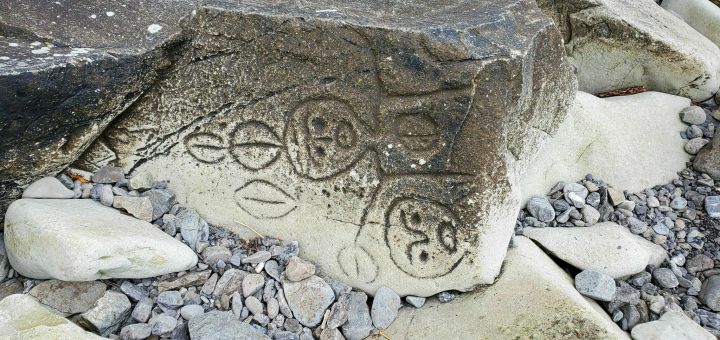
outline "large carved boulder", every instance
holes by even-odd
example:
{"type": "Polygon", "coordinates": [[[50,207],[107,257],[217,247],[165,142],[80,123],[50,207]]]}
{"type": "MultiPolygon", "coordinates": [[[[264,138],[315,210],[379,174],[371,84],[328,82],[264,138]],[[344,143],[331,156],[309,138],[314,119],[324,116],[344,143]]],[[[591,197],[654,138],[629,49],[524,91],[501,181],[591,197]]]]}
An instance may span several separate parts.
{"type": "Polygon", "coordinates": [[[170,179],[179,201],[198,210],[208,221],[244,232],[243,223],[265,234],[300,240],[307,257],[319,263],[325,272],[371,292],[386,284],[402,294],[429,295],[445,289],[468,289],[478,283],[491,283],[500,270],[518,206],[516,180],[543,137],[560,123],[574,91],[573,79],[562,57],[560,34],[530,1],[470,1],[441,7],[418,4],[394,10],[369,1],[348,7],[329,2],[296,9],[293,4],[203,6],[185,26],[187,43],[178,50],[178,61],[171,72],[116,122],[82,160],[86,164],[99,164],[96,159],[114,159],[128,171],[170,179]],[[370,13],[387,12],[380,18],[370,13]]]}
{"type": "Polygon", "coordinates": [[[449,289],[467,290],[477,284],[492,284],[504,258],[519,204],[518,178],[548,132],[552,134],[562,120],[575,92],[575,80],[565,60],[560,33],[531,0],[461,1],[446,5],[421,1],[392,4],[367,0],[348,4],[336,1],[318,1],[301,5],[288,1],[213,3],[199,7],[183,26],[184,43],[175,50],[177,60],[165,77],[122,114],[77,163],[92,168],[112,160],[133,174],[147,173],[158,179],[168,179],[180,202],[199,211],[209,222],[251,235],[247,226],[263,234],[299,240],[306,258],[318,262],[323,272],[372,293],[382,284],[402,294],[428,295],[449,289]]]}

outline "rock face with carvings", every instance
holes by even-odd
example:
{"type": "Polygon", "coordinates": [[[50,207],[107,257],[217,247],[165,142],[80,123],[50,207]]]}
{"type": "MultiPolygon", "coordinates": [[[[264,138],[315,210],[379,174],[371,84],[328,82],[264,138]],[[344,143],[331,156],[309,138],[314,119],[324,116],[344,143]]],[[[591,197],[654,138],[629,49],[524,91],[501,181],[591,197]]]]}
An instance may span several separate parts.
{"type": "Polygon", "coordinates": [[[243,223],[264,234],[298,240],[305,245],[305,257],[320,264],[326,273],[370,292],[385,284],[401,294],[428,295],[449,289],[466,290],[479,283],[491,283],[499,271],[516,218],[507,212],[519,208],[518,178],[547,133],[552,133],[562,120],[575,92],[575,80],[565,60],[560,33],[533,3],[526,0],[460,1],[453,4],[395,3],[392,12],[382,3],[366,0],[349,5],[336,1],[320,1],[298,7],[294,2],[278,1],[256,4],[213,2],[200,8],[184,23],[185,42],[175,50],[177,60],[164,79],[123,114],[77,163],[97,167],[111,159],[131,173],[171,179],[170,186],[181,203],[195,209],[209,222],[247,233],[243,223]]]}

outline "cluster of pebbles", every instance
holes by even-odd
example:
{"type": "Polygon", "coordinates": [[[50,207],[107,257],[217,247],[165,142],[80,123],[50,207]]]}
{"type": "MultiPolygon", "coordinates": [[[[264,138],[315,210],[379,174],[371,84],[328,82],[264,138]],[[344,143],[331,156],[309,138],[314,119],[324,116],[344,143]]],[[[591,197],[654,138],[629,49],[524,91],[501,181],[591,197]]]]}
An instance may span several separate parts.
{"type": "MultiPolygon", "coordinates": [[[[27,188],[24,197],[48,197],[64,191],[52,189],[63,184],[69,189],[63,198],[87,198],[123,210],[137,218],[152,222],[158,228],[186,244],[197,253],[200,260],[196,266],[184,272],[137,280],[102,280],[90,282],[67,282],[56,280],[35,280],[22,277],[11,269],[0,287],[0,298],[15,293],[28,293],[45,305],[70,318],[85,328],[105,337],[125,339],[212,339],[227,338],[260,339],[363,339],[372,334],[378,334],[392,323],[403,305],[419,308],[426,302],[424,297],[406,296],[404,300],[390,288],[380,287],[373,298],[341,282],[322,275],[314,264],[300,258],[298,242],[262,236],[252,240],[245,240],[223,228],[209,225],[195,210],[182,207],[164,181],[155,181],[147,177],[127,178],[120,167],[105,166],[91,176],[93,183],[86,180],[91,174],[63,174],[55,178],[44,178],[27,188]]],[[[444,292],[437,297],[444,302],[452,300],[455,294],[444,292]]]]}
{"type": "MultiPolygon", "coordinates": [[[[720,337],[720,254],[720,185],[707,174],[696,171],[691,161],[672,182],[633,193],[621,191],[590,175],[577,182],[560,182],[545,196],[535,196],[530,199],[526,208],[519,213],[515,233],[520,236],[527,227],[589,227],[602,222],[614,222],[626,227],[629,231],[663,247],[667,252],[667,259],[659,266],[650,265],[643,271],[620,280],[586,269],[575,276],[575,284],[579,292],[602,303],[615,322],[624,330],[629,330],[638,324],[656,320],[666,311],[681,311],[716,336],[720,337]]],[[[691,125],[680,135],[687,140],[685,147],[686,153],[695,154],[714,136],[717,110],[691,106],[680,112],[680,119],[691,125]]]]}

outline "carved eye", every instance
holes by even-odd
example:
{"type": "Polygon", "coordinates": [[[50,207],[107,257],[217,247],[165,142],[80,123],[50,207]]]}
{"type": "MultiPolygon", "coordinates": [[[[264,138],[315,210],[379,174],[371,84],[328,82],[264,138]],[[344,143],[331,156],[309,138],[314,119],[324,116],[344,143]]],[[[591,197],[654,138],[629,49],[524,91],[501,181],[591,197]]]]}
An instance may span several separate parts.
{"type": "Polygon", "coordinates": [[[291,212],[296,208],[295,200],[287,193],[270,182],[262,180],[254,180],[247,183],[236,191],[234,198],[239,207],[252,216],[259,219],[271,219],[285,216],[291,212]]]}
{"type": "Polygon", "coordinates": [[[450,253],[456,253],[457,249],[456,230],[452,223],[448,221],[442,221],[438,227],[437,231],[438,235],[438,239],[442,246],[450,253]]]}
{"type": "Polygon", "coordinates": [[[196,159],[204,163],[214,163],[222,160],[225,156],[225,151],[223,139],[219,136],[211,133],[198,133],[196,134],[192,134],[187,137],[185,141],[185,145],[188,153],[196,159]]]}
{"type": "Polygon", "coordinates": [[[232,147],[230,151],[234,158],[242,165],[252,170],[258,170],[267,167],[277,160],[280,155],[282,145],[279,138],[270,127],[263,123],[258,121],[249,121],[239,125],[233,134],[232,141],[232,147]]]}

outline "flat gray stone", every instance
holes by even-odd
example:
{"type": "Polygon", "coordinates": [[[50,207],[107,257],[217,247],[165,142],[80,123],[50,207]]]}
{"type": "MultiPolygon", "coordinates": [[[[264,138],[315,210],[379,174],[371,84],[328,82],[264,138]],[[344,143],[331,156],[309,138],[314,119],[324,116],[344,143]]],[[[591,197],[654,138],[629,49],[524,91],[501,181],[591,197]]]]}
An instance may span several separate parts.
{"type": "Polygon", "coordinates": [[[96,183],[103,184],[112,184],[125,181],[125,173],[123,169],[119,167],[111,166],[107,165],[102,167],[95,172],[92,177],[92,181],[96,183]]]}
{"type": "Polygon", "coordinates": [[[720,276],[715,275],[708,278],[702,285],[699,296],[698,296],[702,302],[715,312],[720,311],[720,276]]]}
{"type": "Polygon", "coordinates": [[[527,203],[526,208],[531,215],[537,219],[542,222],[552,222],[555,218],[555,211],[549,201],[545,197],[541,196],[534,196],[529,199],[527,203]]]}
{"type": "Polygon", "coordinates": [[[524,235],[540,244],[551,253],[568,263],[581,270],[591,270],[604,273],[614,278],[618,278],[634,274],[643,271],[648,264],[660,265],[667,256],[663,248],[631,233],[628,229],[613,222],[602,222],[590,227],[552,228],[528,228],[524,229],[524,235]]]}
{"type": "Polygon", "coordinates": [[[153,335],[165,335],[173,331],[178,323],[176,318],[166,314],[160,314],[151,318],[148,323],[151,327],[151,331],[153,335]]]}
{"type": "Polygon", "coordinates": [[[103,336],[107,336],[111,334],[116,333],[127,319],[131,312],[131,304],[127,297],[121,293],[113,291],[106,291],[102,298],[97,300],[92,308],[82,314],[78,321],[82,326],[95,332],[103,336]]]}
{"type": "Polygon", "coordinates": [[[698,106],[690,106],[680,111],[680,117],[682,121],[690,125],[700,125],[704,124],[707,118],[704,109],[698,106]]]}
{"type": "Polygon", "coordinates": [[[131,317],[137,321],[143,323],[148,321],[150,317],[153,307],[154,303],[152,299],[148,297],[139,300],[134,308],[131,313],[131,317]]]}
{"type": "Polygon", "coordinates": [[[183,238],[193,250],[196,250],[197,243],[201,241],[207,241],[209,234],[209,226],[194,209],[186,209],[176,215],[175,224],[176,227],[180,232],[183,238]]]}
{"type": "Polygon", "coordinates": [[[712,340],[717,338],[715,336],[696,323],[681,311],[668,311],[661,316],[659,320],[649,322],[640,324],[632,328],[631,334],[633,339],[638,340],[671,340],[682,339],[705,340],[712,340]]]}
{"type": "Polygon", "coordinates": [[[720,196],[707,196],[705,199],[705,210],[709,217],[714,218],[720,218],[720,196]]]}
{"type": "Polygon", "coordinates": [[[169,188],[177,193],[177,199],[213,224],[224,225],[248,236],[246,225],[265,235],[298,240],[306,259],[322,267],[325,273],[369,292],[386,285],[402,295],[430,295],[449,289],[466,290],[483,283],[491,284],[500,269],[515,220],[506,213],[520,208],[516,183],[543,141],[560,125],[576,88],[557,29],[531,0],[428,2],[326,1],[312,2],[216,2],[198,5],[194,15],[185,20],[178,38],[193,47],[172,49],[173,61],[164,78],[143,94],[88,150],[115,158],[113,162],[136,175],[146,173],[157,179],[170,179],[169,188]],[[415,243],[417,234],[408,230],[421,230],[429,242],[415,243]]]}
{"type": "Polygon", "coordinates": [[[406,296],[405,301],[412,306],[416,308],[420,308],[424,305],[426,301],[426,297],[406,296]]]}
{"type": "Polygon", "coordinates": [[[153,212],[153,208],[150,199],[147,197],[139,197],[119,196],[115,196],[112,205],[115,208],[121,209],[126,211],[131,215],[137,218],[148,222],[152,222],[153,212]]]}
{"type": "MultiPolygon", "coordinates": [[[[153,208],[152,217],[153,221],[158,219],[162,217],[165,213],[169,212],[170,208],[176,203],[175,196],[172,192],[162,189],[154,189],[142,193],[142,197],[147,197],[150,201],[153,208]]],[[[179,219],[182,213],[178,215],[179,219]]],[[[184,210],[187,211],[192,211],[190,210],[184,210]]]]}
{"type": "Polygon", "coordinates": [[[696,170],[707,174],[715,180],[720,180],[720,138],[720,134],[715,134],[710,143],[705,146],[698,152],[693,160],[693,168],[696,170]]]}
{"type": "Polygon", "coordinates": [[[399,308],[401,307],[401,301],[399,295],[389,288],[385,287],[380,287],[373,298],[373,302],[371,310],[371,318],[375,327],[379,329],[384,329],[390,326],[397,316],[399,308]]]}
{"type": "Polygon", "coordinates": [[[297,282],[293,282],[286,280],[283,281],[283,286],[285,297],[294,317],[302,324],[308,327],[316,327],[322,320],[324,312],[330,307],[335,298],[333,290],[327,283],[317,276],[313,276],[304,280],[297,282]]]}
{"type": "Polygon", "coordinates": [[[121,339],[134,340],[140,340],[148,338],[152,333],[152,328],[149,324],[145,323],[141,323],[137,324],[131,324],[123,327],[120,332],[121,339]]]}
{"type": "Polygon", "coordinates": [[[678,279],[670,268],[656,268],[652,273],[653,278],[656,283],[661,287],[666,288],[676,288],[679,284],[678,279]]]}
{"type": "Polygon", "coordinates": [[[202,315],[192,318],[188,323],[190,338],[194,340],[238,339],[249,340],[269,340],[269,337],[259,332],[251,325],[240,321],[231,312],[211,311],[202,315]]]}
{"type": "Polygon", "coordinates": [[[262,275],[253,273],[247,275],[243,278],[242,287],[243,296],[247,297],[254,294],[265,286],[265,279],[262,275]]]}
{"type": "Polygon", "coordinates": [[[63,185],[56,177],[44,177],[32,183],[23,191],[22,196],[24,198],[33,198],[56,199],[69,199],[74,198],[74,193],[63,185]]]}
{"type": "Polygon", "coordinates": [[[39,302],[63,315],[71,315],[85,312],[93,306],[95,302],[104,295],[106,287],[104,283],[98,281],[84,282],[70,282],[55,280],[48,280],[40,283],[29,291],[29,295],[35,297],[39,302]]]}
{"type": "Polygon", "coordinates": [[[165,291],[158,294],[156,302],[160,305],[167,308],[172,309],[176,309],[181,307],[184,303],[181,293],[178,291],[165,291]]]}
{"type": "Polygon", "coordinates": [[[292,256],[289,260],[286,266],[285,272],[285,276],[289,281],[296,282],[300,281],[315,275],[315,265],[296,256],[292,256]]]}
{"type": "Polygon", "coordinates": [[[611,301],[615,298],[616,287],[614,279],[610,276],[603,273],[590,270],[584,270],[575,276],[575,287],[579,293],[599,301],[611,301]]]}
{"type": "Polygon", "coordinates": [[[342,332],[346,339],[351,340],[360,340],[366,338],[370,333],[373,327],[370,311],[367,305],[367,296],[364,292],[352,292],[348,293],[349,297],[347,317],[347,322],[341,326],[342,332]]]}
{"type": "Polygon", "coordinates": [[[0,330],[2,330],[2,337],[6,339],[17,340],[35,340],[58,339],[97,340],[106,339],[86,331],[70,321],[52,312],[44,307],[29,295],[25,294],[14,294],[3,298],[0,302],[0,330]]]}
{"type": "Polygon", "coordinates": [[[248,296],[245,301],[245,305],[248,309],[253,315],[260,314],[264,313],[264,308],[262,302],[255,297],[253,296],[248,296]]]}

